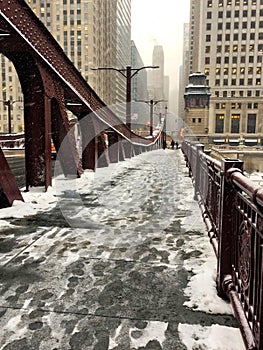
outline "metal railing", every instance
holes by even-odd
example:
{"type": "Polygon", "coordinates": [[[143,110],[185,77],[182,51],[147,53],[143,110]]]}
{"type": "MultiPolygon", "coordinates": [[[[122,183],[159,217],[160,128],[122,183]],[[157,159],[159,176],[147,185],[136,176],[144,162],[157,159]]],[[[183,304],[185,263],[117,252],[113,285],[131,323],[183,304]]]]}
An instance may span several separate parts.
{"type": "Polygon", "coordinates": [[[263,251],[263,188],[254,183],[242,173],[243,162],[239,160],[227,159],[219,161],[204,153],[204,147],[200,144],[195,144],[183,141],[182,148],[190,174],[193,180],[195,191],[195,198],[199,203],[204,221],[208,230],[208,234],[217,258],[217,290],[219,296],[230,299],[243,339],[246,349],[252,349],[263,350],[263,251]]]}

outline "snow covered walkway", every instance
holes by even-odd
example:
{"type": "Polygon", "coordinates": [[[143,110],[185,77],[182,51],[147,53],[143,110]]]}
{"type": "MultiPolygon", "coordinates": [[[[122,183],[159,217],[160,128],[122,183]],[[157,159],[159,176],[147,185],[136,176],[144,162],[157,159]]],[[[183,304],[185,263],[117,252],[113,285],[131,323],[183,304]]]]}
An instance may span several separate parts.
{"type": "Polygon", "coordinates": [[[87,172],[79,179],[65,179],[59,175],[54,185],[47,193],[32,191],[23,194],[26,203],[17,202],[13,207],[0,210],[0,350],[127,350],[131,349],[166,350],[242,350],[244,347],[229,304],[217,297],[215,285],[216,260],[208,239],[197,203],[193,199],[193,187],[180,150],[158,150],[141,155],[103,169],[98,169],[96,173],[87,172]]]}

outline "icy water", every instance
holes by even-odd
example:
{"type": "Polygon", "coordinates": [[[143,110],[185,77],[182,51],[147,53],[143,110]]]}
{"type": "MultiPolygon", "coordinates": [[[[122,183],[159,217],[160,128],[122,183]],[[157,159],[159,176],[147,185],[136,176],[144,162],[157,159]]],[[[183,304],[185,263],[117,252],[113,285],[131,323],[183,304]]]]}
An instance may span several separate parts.
{"type": "Polygon", "coordinates": [[[239,333],[229,305],[216,296],[214,281],[210,275],[205,279],[209,286],[201,294],[194,286],[196,270],[206,272],[206,263],[212,271],[216,265],[197,203],[193,201],[193,188],[180,150],[160,150],[144,154],[93,173],[89,172],[80,179],[70,179],[58,178],[55,183],[57,204],[54,208],[21,218],[8,218],[9,225],[2,225],[0,232],[0,278],[0,350],[92,350],[113,349],[117,350],[140,349],[158,350],[213,349],[221,350],[241,349],[239,333]],[[215,344],[212,333],[222,338],[214,329],[227,330],[239,348],[235,348],[227,340],[222,344],[211,345],[209,341],[215,344]]]}

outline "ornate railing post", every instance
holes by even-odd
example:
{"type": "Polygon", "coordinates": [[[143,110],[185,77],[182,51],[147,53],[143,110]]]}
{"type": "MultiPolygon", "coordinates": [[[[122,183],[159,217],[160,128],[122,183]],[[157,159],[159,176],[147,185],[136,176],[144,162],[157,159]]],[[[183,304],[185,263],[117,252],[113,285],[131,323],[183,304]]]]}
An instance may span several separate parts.
{"type": "Polygon", "coordinates": [[[201,159],[202,155],[201,154],[204,150],[204,145],[202,144],[198,144],[194,147],[196,147],[195,167],[194,172],[195,186],[194,199],[197,200],[197,195],[200,191],[200,182],[201,164],[201,159]]]}
{"type": "Polygon", "coordinates": [[[233,168],[233,171],[241,171],[243,167],[243,162],[239,160],[234,160],[224,159],[222,162],[222,170],[221,191],[219,214],[219,235],[218,254],[217,277],[217,289],[219,297],[226,297],[226,292],[224,284],[226,276],[232,275],[232,264],[234,257],[235,252],[234,231],[235,220],[234,219],[234,212],[235,192],[233,186],[228,179],[230,169],[233,168]]]}

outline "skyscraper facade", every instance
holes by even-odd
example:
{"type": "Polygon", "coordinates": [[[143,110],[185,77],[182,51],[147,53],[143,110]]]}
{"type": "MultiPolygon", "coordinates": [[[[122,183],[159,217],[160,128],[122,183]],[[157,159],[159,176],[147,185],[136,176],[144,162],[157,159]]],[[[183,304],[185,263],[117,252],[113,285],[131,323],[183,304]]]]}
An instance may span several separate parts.
{"type": "Polygon", "coordinates": [[[160,113],[164,114],[166,105],[167,106],[168,102],[165,98],[165,92],[168,96],[167,85],[165,90],[164,65],[164,51],[162,45],[155,45],[153,49],[152,60],[152,66],[159,66],[159,69],[154,69],[149,72],[149,84],[148,88],[149,94],[149,98],[156,102],[161,101],[155,104],[154,111],[154,123],[159,120],[160,113]]]}
{"type": "MultiPolygon", "coordinates": [[[[135,125],[136,123],[135,129],[143,129],[149,119],[149,107],[146,103],[140,102],[135,101],[148,101],[147,78],[147,72],[144,68],[135,74],[131,81],[131,100],[136,102],[132,102],[132,124],[135,125]]],[[[133,40],[131,43],[131,64],[132,68],[137,68],[144,67],[144,63],[138,50],[133,40]]]]}
{"type": "Polygon", "coordinates": [[[224,139],[235,143],[242,138],[246,144],[259,143],[263,134],[263,126],[261,118],[263,110],[262,95],[263,74],[262,67],[263,43],[263,0],[191,0],[190,45],[189,70],[190,74],[198,72],[205,73],[207,82],[211,89],[208,132],[214,139],[224,139]]]}

